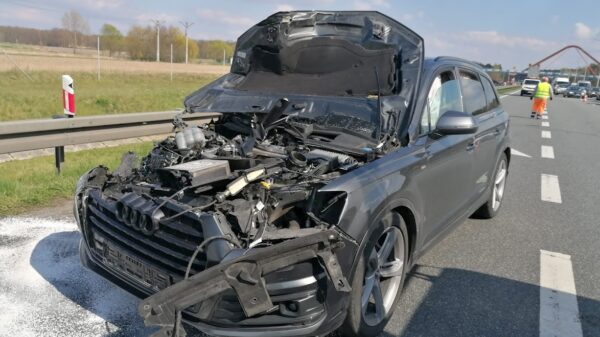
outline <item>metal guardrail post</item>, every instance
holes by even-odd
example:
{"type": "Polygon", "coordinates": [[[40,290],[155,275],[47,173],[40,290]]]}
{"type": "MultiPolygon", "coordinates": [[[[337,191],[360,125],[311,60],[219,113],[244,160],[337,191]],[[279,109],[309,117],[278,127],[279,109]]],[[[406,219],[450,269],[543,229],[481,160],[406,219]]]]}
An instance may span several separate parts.
{"type": "Polygon", "coordinates": [[[55,147],[55,166],[57,170],[57,174],[59,174],[61,173],[62,163],[64,163],[65,154],[64,150],[64,146],[57,146],[59,147],[55,147]]]}

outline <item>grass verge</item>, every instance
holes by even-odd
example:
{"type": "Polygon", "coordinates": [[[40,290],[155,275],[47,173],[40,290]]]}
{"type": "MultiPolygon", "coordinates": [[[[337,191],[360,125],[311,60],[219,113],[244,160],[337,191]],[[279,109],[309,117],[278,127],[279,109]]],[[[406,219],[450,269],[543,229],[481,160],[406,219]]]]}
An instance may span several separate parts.
{"type": "Polygon", "coordinates": [[[123,153],[130,151],[137,153],[139,157],[145,156],[153,145],[151,141],[137,144],[130,144],[114,147],[81,151],[74,153],[67,153],[62,173],[57,175],[54,166],[54,156],[39,157],[26,160],[7,162],[0,165],[0,216],[14,215],[25,212],[34,207],[49,206],[55,200],[59,198],[68,198],[72,197],[75,185],[80,176],[88,170],[100,164],[115,169],[119,164],[123,153]]]}
{"type": "MultiPolygon", "coordinates": [[[[196,74],[174,74],[172,83],[170,79],[170,74],[156,73],[152,74],[144,73],[105,73],[98,81],[95,74],[87,72],[75,72],[69,74],[73,77],[76,95],[76,107],[78,116],[133,112],[160,111],[182,108],[185,96],[215,79],[218,75],[196,74]]],[[[0,72],[0,91],[2,95],[0,102],[0,121],[45,118],[50,118],[56,114],[62,115],[61,84],[61,72],[39,71],[30,72],[33,81],[29,80],[16,70],[0,72]]]]}

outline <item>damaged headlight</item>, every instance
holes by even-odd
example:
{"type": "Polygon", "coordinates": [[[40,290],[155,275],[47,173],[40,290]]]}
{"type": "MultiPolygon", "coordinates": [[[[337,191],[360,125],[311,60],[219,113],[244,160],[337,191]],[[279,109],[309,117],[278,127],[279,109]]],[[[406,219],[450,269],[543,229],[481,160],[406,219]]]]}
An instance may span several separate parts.
{"type": "Polygon", "coordinates": [[[80,177],[76,185],[75,190],[73,213],[78,225],[80,231],[83,231],[83,218],[85,215],[85,208],[86,188],[92,187],[101,188],[106,180],[107,168],[103,166],[97,166],[99,167],[92,168],[80,177]]]}
{"type": "Polygon", "coordinates": [[[80,212],[83,206],[82,202],[83,192],[85,186],[89,178],[88,179],[89,174],[93,169],[88,171],[80,177],[76,185],[75,190],[73,209],[73,213],[80,231],[82,230],[82,220],[80,212]]]}
{"type": "Polygon", "coordinates": [[[347,196],[346,192],[318,192],[314,198],[313,207],[313,212],[316,217],[329,224],[336,225],[338,224],[345,205],[347,196]]]}

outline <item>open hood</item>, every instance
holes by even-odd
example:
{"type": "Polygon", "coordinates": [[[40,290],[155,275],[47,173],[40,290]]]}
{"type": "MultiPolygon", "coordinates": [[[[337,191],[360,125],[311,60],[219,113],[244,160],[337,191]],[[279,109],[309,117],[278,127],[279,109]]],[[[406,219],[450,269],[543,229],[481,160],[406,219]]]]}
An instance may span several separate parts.
{"type": "MultiPolygon", "coordinates": [[[[251,28],[238,38],[230,73],[186,98],[185,104],[188,110],[202,111],[209,107],[211,111],[226,112],[232,108],[231,99],[226,103],[214,96],[234,95],[238,101],[245,92],[259,101],[271,95],[278,97],[296,95],[363,97],[379,94],[383,96],[397,94],[410,101],[418,83],[424,52],[423,39],[414,32],[398,22],[378,12],[350,11],[293,11],[275,13],[251,28]],[[224,94],[223,90],[237,91],[224,94]]],[[[258,105],[268,111],[268,101],[258,105]]]]}
{"type": "Polygon", "coordinates": [[[322,127],[338,127],[359,132],[379,142],[388,135],[399,134],[398,139],[405,139],[404,131],[409,123],[416,91],[419,86],[419,77],[422,72],[424,50],[423,39],[414,32],[396,21],[378,12],[350,11],[295,11],[276,13],[251,28],[239,37],[230,72],[187,97],[184,103],[187,112],[207,112],[263,114],[278,110],[281,99],[291,102],[282,114],[309,118],[322,127]]]}

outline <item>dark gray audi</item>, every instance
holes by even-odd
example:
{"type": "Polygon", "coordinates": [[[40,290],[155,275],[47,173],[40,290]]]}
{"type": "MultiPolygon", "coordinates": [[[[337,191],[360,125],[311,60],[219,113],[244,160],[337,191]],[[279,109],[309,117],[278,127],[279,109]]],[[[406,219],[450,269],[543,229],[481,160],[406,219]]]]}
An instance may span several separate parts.
{"type": "Polygon", "coordinates": [[[392,19],[377,12],[294,11],[276,13],[249,29],[238,40],[230,72],[185,98],[185,112],[173,120],[173,135],[159,142],[143,159],[126,153],[120,166],[112,172],[100,165],[81,177],[75,195],[75,213],[82,235],[80,251],[83,264],[141,298],[139,312],[146,325],[160,328],[153,336],[183,336],[188,325],[215,336],[316,336],[339,329],[344,336],[374,336],[382,331],[397,305],[408,270],[432,245],[472,214],[491,219],[501,208],[510,158],[507,115],[487,74],[476,64],[453,57],[424,58],[424,41],[419,35],[392,19]],[[185,113],[220,113],[220,117],[202,126],[186,123],[185,113]]]}

